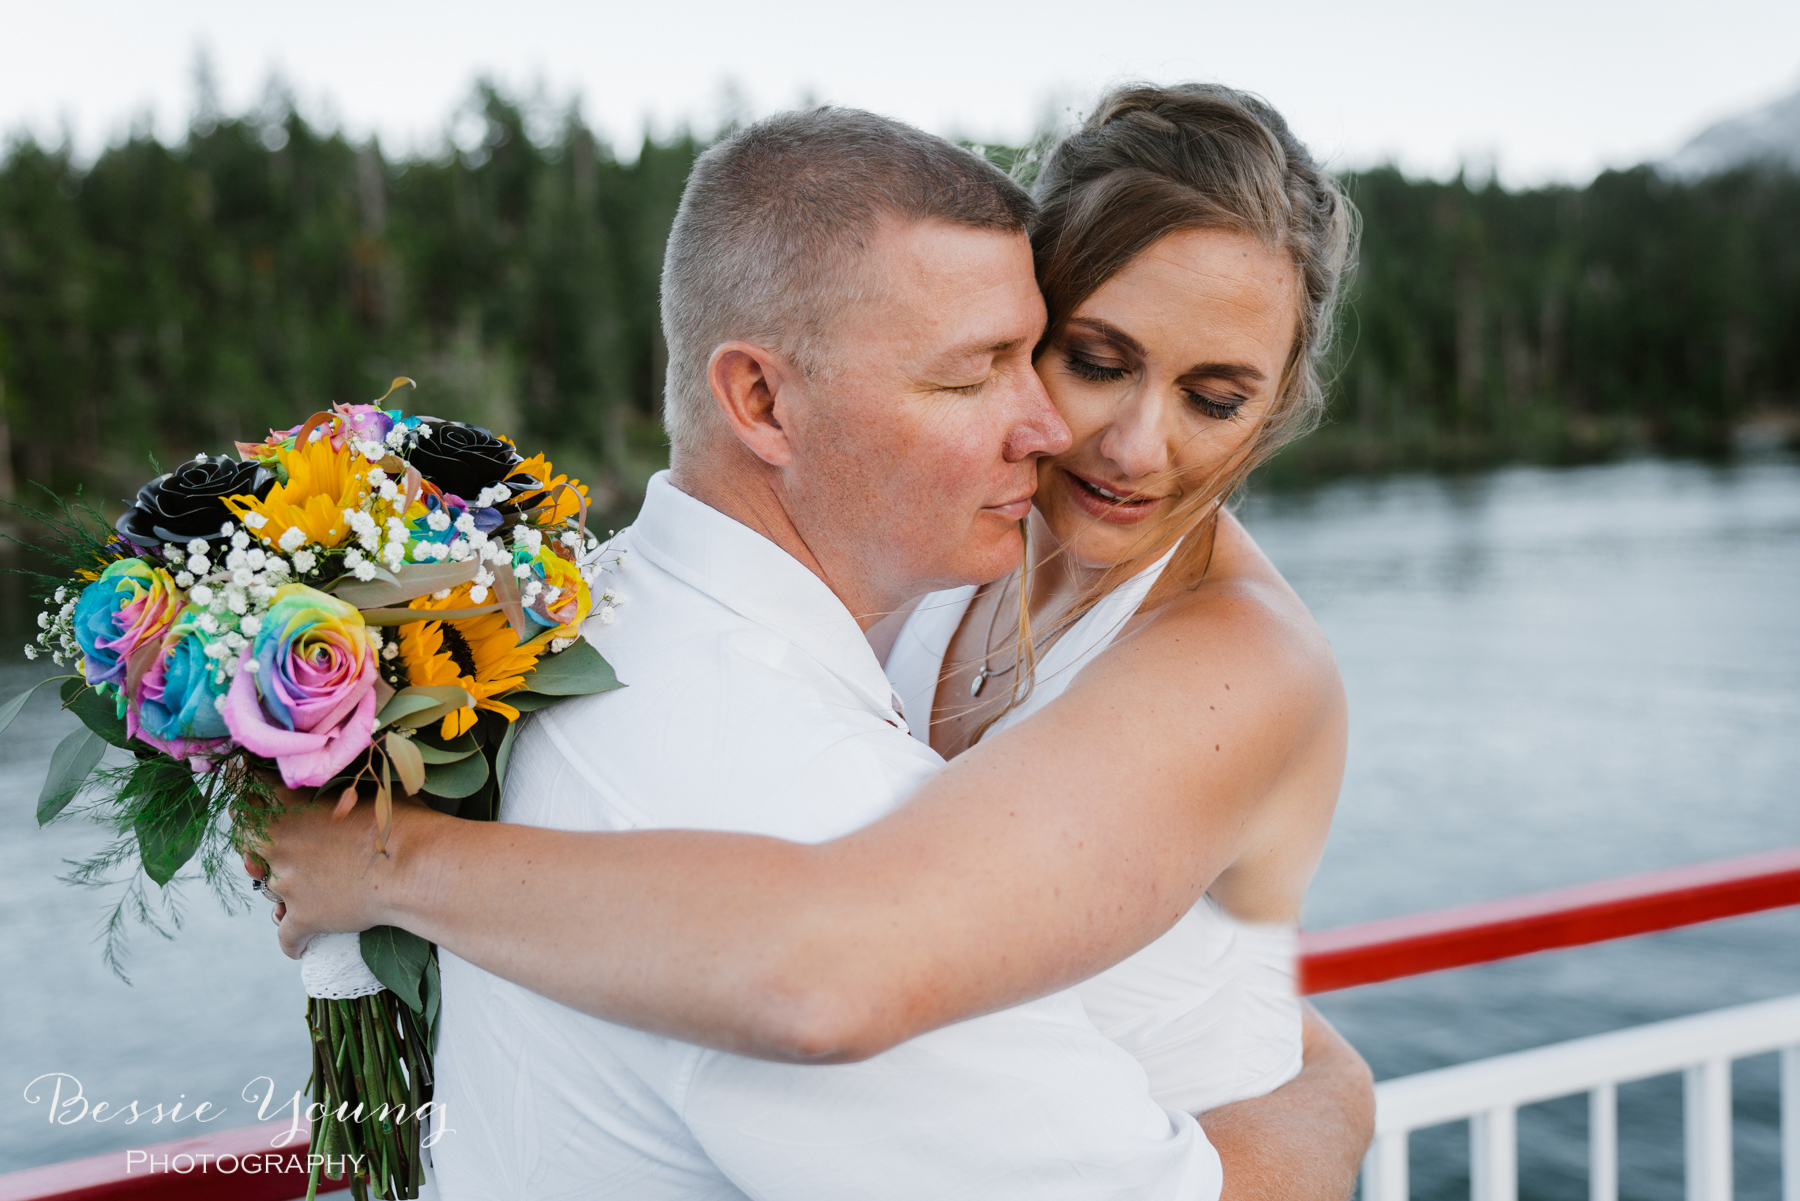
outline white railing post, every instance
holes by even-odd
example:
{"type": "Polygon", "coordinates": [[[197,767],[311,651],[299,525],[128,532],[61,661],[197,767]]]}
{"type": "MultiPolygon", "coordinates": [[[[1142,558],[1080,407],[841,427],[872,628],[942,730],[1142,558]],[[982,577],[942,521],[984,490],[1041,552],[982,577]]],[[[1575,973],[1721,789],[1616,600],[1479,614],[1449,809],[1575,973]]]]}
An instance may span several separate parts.
{"type": "Polygon", "coordinates": [[[1781,1054],[1783,1201],[1800,1201],[1800,994],[1640,1026],[1383,1081],[1376,1085],[1378,1138],[1365,1163],[1363,1201],[1406,1201],[1406,1140],[1409,1132],[1465,1119],[1470,1122],[1472,1195],[1479,1201],[1515,1201],[1518,1189],[1517,1109],[1568,1095],[1589,1094],[1590,1201],[1617,1201],[1619,1170],[1617,1084],[1683,1072],[1687,1191],[1688,1201],[1732,1201],[1732,1062],[1740,1058],[1777,1052],[1781,1054]]]}
{"type": "Polygon", "coordinates": [[[1589,1095],[1589,1121],[1590,1201],[1618,1201],[1617,1085],[1607,1083],[1593,1089],[1589,1095]]]}
{"type": "Polygon", "coordinates": [[[1780,1051],[1780,1150],[1782,1167],[1783,1201],[1800,1201],[1800,1046],[1788,1046],[1780,1051]]]}
{"type": "Polygon", "coordinates": [[[1360,1201],[1409,1201],[1409,1134],[1405,1131],[1377,1136],[1364,1160],[1361,1196],[1360,1201]]]}
{"type": "Polygon", "coordinates": [[[1712,1058],[1684,1071],[1684,1116],[1687,1201],[1732,1201],[1732,1118],[1731,1063],[1729,1059],[1712,1058]]]}
{"type": "Polygon", "coordinates": [[[1472,1201],[1517,1201],[1517,1155],[1516,1110],[1510,1106],[1501,1106],[1474,1115],[1470,1120],[1472,1201]]]}

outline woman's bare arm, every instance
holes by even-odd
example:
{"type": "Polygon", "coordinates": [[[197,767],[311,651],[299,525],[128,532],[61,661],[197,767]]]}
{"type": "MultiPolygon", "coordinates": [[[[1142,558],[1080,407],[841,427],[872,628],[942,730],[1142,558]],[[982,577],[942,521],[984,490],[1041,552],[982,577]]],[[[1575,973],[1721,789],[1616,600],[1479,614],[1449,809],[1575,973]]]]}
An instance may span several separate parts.
{"type": "MultiPolygon", "coordinates": [[[[1224,590],[1122,639],[1037,715],[965,752],[885,819],[840,839],[812,846],[754,836],[688,831],[580,833],[446,819],[418,804],[400,808],[389,856],[375,856],[367,807],[338,824],[322,810],[300,810],[276,825],[265,854],[288,908],[282,938],[290,955],[314,932],[400,925],[505,978],[597,1017],[741,1053],[806,1062],[854,1061],[936,1027],[1038,997],[1104,970],[1162,934],[1247,847],[1285,847],[1268,833],[1269,798],[1309,761],[1328,817],[1344,730],[1341,687],[1322,639],[1306,620],[1247,585],[1224,590]]],[[[1312,821],[1294,850],[1310,866],[1322,848],[1324,821],[1312,821]]]]}

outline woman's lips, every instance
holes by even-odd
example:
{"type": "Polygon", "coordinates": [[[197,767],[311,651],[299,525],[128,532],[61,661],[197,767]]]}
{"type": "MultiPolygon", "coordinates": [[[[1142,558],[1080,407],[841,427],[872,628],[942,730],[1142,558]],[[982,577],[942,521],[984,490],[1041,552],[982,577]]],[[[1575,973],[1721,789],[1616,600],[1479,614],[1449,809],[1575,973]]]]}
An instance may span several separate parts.
{"type": "Polygon", "coordinates": [[[1077,508],[1095,518],[1115,524],[1128,525],[1142,521],[1151,515],[1164,498],[1159,497],[1136,500],[1119,500],[1106,498],[1098,490],[1104,486],[1085,479],[1066,469],[1061,470],[1066,492],[1077,508]]]}

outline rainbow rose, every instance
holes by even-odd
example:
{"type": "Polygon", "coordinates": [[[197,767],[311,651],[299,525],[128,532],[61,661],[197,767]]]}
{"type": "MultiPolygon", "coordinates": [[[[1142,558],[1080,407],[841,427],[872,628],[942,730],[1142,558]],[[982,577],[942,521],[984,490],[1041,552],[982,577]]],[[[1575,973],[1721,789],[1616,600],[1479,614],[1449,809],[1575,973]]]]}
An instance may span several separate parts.
{"type": "Polygon", "coordinates": [[[143,647],[159,645],[182,607],[180,594],[170,574],[138,557],[115,561],[79,593],[73,617],[74,635],[83,652],[85,677],[91,685],[109,684],[121,689],[125,688],[132,659],[143,647]]]}
{"type": "Polygon", "coordinates": [[[577,565],[561,556],[550,545],[544,545],[534,557],[522,548],[514,553],[515,577],[521,567],[528,567],[528,574],[521,577],[528,589],[533,581],[539,587],[526,606],[526,615],[537,625],[551,628],[557,637],[571,637],[591,613],[591,592],[577,565]]]}
{"type": "Polygon", "coordinates": [[[133,702],[127,706],[126,719],[128,734],[176,758],[192,758],[227,747],[229,733],[220,702],[227,687],[221,682],[217,659],[207,653],[211,641],[200,628],[204,608],[189,606],[168,633],[155,663],[145,673],[133,702]]]}
{"type": "Polygon", "coordinates": [[[370,747],[376,709],[376,647],[357,608],[302,584],[289,584],[278,589],[250,644],[245,647],[227,697],[224,719],[232,737],[250,752],[274,759],[288,788],[311,787],[325,784],[370,747]]]}

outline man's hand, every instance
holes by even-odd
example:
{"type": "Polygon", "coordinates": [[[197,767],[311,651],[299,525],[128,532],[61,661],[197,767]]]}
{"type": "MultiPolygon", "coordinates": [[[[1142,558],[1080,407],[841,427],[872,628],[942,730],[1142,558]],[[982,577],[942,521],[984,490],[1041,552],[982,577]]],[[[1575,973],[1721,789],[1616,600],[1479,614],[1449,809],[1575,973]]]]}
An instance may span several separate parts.
{"type": "Polygon", "coordinates": [[[360,802],[342,819],[334,818],[332,806],[308,802],[302,795],[278,786],[275,792],[284,810],[267,825],[264,839],[254,841],[243,862],[253,879],[264,876],[253,856],[259,856],[268,866],[267,887],[279,900],[276,910],[283,953],[298,959],[312,935],[329,932],[357,932],[386,921],[382,888],[391,878],[393,857],[401,852],[404,831],[436,814],[415,798],[396,795],[387,852],[377,851],[373,805],[360,802]]]}
{"type": "Polygon", "coordinates": [[[1360,1055],[1311,1005],[1305,1005],[1304,1066],[1295,1079],[1265,1096],[1227,1105],[1200,1115],[1199,1121],[1224,1163],[1224,1186],[1220,1201],[1344,1201],[1353,1193],[1361,1161],[1373,1136],[1375,1111],[1372,1074],[1360,1055]]]}

